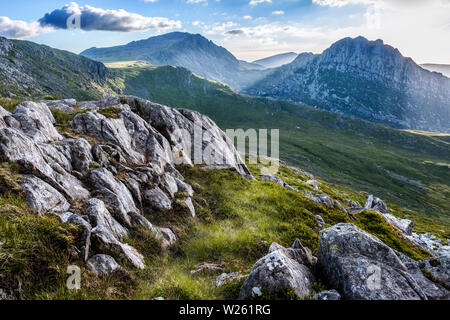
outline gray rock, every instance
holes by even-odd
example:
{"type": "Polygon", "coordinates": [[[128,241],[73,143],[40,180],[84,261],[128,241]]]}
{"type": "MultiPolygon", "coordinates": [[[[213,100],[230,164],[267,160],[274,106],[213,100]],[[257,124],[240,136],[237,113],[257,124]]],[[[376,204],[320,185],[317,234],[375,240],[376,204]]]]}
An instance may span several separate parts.
{"type": "Polygon", "coordinates": [[[392,249],[387,246],[377,238],[363,231],[352,224],[345,224],[341,223],[320,232],[318,257],[321,268],[327,282],[343,294],[344,298],[350,300],[411,300],[426,299],[425,295],[416,282],[408,272],[408,270],[392,249]]]}
{"type": "Polygon", "coordinates": [[[382,200],[378,198],[373,196],[374,195],[369,195],[365,205],[364,208],[367,210],[371,210],[379,212],[383,214],[387,214],[388,213],[388,209],[386,203],[382,200]]]}
{"type": "Polygon", "coordinates": [[[90,236],[91,238],[91,232],[92,228],[90,224],[84,219],[80,216],[76,214],[71,214],[67,219],[68,224],[69,223],[76,224],[82,227],[82,232],[79,246],[80,250],[81,257],[82,257],[84,261],[87,261],[89,256],[91,241],[90,236]]]}
{"type": "Polygon", "coordinates": [[[25,193],[26,199],[28,205],[34,212],[39,214],[54,213],[61,213],[70,209],[70,205],[64,197],[64,196],[51,186],[37,177],[29,175],[25,175],[22,186],[25,193]]]}
{"type": "Polygon", "coordinates": [[[428,270],[433,280],[439,284],[450,290],[450,256],[440,256],[442,257],[431,258],[424,261],[422,268],[428,270]]]}
{"type": "Polygon", "coordinates": [[[335,290],[334,289],[327,291],[323,291],[317,294],[312,298],[315,300],[341,300],[341,295],[335,290]]]}
{"type": "Polygon", "coordinates": [[[103,201],[93,198],[85,202],[86,213],[94,227],[100,226],[107,229],[110,232],[118,239],[122,239],[128,235],[128,233],[126,229],[114,219],[106,207],[103,201]]]}
{"type": "Polygon", "coordinates": [[[116,262],[114,258],[110,256],[102,254],[97,254],[92,257],[87,261],[87,265],[89,269],[97,275],[100,276],[106,276],[111,274],[115,271],[121,269],[120,265],[116,262]]]}
{"type": "Polygon", "coordinates": [[[194,206],[192,200],[192,198],[187,198],[185,201],[185,203],[192,217],[195,217],[196,215],[195,207],[194,206]]]}
{"type": "Polygon", "coordinates": [[[313,262],[312,255],[308,258],[308,250],[302,247],[299,241],[295,242],[292,248],[286,249],[275,243],[269,248],[269,254],[264,257],[255,263],[250,274],[244,283],[240,291],[239,299],[244,299],[256,296],[260,296],[262,292],[276,293],[286,289],[293,290],[298,297],[304,297],[312,293],[312,285],[314,281],[314,277],[310,269],[313,262]]]}
{"type": "Polygon", "coordinates": [[[319,227],[322,227],[326,225],[325,221],[323,219],[320,215],[315,215],[315,218],[317,223],[319,227]]]}
{"type": "Polygon", "coordinates": [[[211,263],[201,263],[196,266],[195,269],[190,271],[190,274],[193,275],[203,273],[212,273],[212,274],[216,273],[216,274],[223,271],[223,267],[219,265],[211,263]]]}
{"type": "Polygon", "coordinates": [[[113,176],[111,172],[104,168],[100,168],[91,172],[90,179],[96,191],[102,198],[104,202],[108,204],[113,208],[115,217],[122,223],[128,226],[131,226],[131,222],[128,213],[131,212],[137,212],[139,211],[136,206],[132,196],[130,192],[122,182],[113,176]]]}
{"type": "Polygon", "coordinates": [[[276,183],[281,186],[286,188],[289,190],[294,191],[298,191],[292,187],[288,184],[286,183],[280,178],[276,176],[270,175],[262,175],[261,177],[261,181],[268,181],[276,183]]]}
{"type": "Polygon", "coordinates": [[[313,190],[319,190],[319,182],[317,180],[311,179],[313,180],[309,180],[304,183],[311,186],[315,189],[313,190]]]}
{"type": "Polygon", "coordinates": [[[158,187],[155,187],[157,188],[146,190],[144,193],[144,199],[150,203],[153,206],[159,209],[166,210],[171,210],[172,208],[172,202],[166,194],[158,187]]]}
{"type": "Polygon", "coordinates": [[[9,300],[13,300],[13,299],[5,290],[0,288],[0,301],[5,300],[3,301],[9,300]]]}
{"type": "Polygon", "coordinates": [[[358,208],[362,206],[358,203],[358,202],[347,199],[344,199],[344,203],[352,208],[358,208]]]}
{"type": "Polygon", "coordinates": [[[408,257],[401,253],[397,252],[398,257],[399,257],[408,270],[408,272],[414,279],[425,294],[429,300],[450,300],[450,291],[445,288],[441,285],[432,281],[426,277],[423,273],[421,269],[425,267],[423,262],[419,262],[412,259],[408,257]]]}
{"type": "Polygon", "coordinates": [[[76,139],[78,140],[70,139],[63,140],[63,144],[67,144],[70,146],[72,163],[73,169],[82,173],[87,174],[90,168],[90,165],[93,160],[93,157],[91,151],[91,145],[84,139],[76,139]]]}
{"type": "Polygon", "coordinates": [[[155,235],[158,240],[160,240],[163,247],[168,247],[172,245],[176,242],[177,238],[173,231],[168,228],[164,228],[155,226],[151,223],[143,216],[139,214],[134,212],[129,212],[130,216],[132,220],[134,227],[139,227],[137,226],[143,227],[151,231],[155,235]]]}
{"type": "Polygon", "coordinates": [[[144,257],[135,249],[129,245],[122,243],[114,237],[112,233],[103,226],[96,226],[92,231],[92,243],[97,252],[100,252],[114,256],[119,256],[129,260],[129,262],[137,268],[141,269],[145,269],[144,257]]]}
{"type": "Polygon", "coordinates": [[[239,272],[233,272],[231,273],[223,273],[219,276],[216,278],[215,285],[218,287],[220,287],[227,284],[239,281],[247,277],[239,272]]]}
{"type": "Polygon", "coordinates": [[[399,229],[407,235],[412,235],[412,231],[414,227],[414,223],[410,220],[406,219],[398,219],[394,216],[390,214],[383,214],[384,218],[391,224],[393,225],[399,229]]]}

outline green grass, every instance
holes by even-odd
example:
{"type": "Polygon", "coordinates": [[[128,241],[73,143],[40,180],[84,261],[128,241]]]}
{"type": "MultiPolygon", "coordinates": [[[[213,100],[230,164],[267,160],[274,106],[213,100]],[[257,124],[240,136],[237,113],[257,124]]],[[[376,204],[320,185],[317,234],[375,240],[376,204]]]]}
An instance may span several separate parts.
{"type": "Polygon", "coordinates": [[[352,120],[336,114],[311,108],[268,99],[250,97],[238,94],[226,86],[199,78],[183,68],[133,66],[116,70],[123,74],[125,93],[140,96],[169,106],[196,110],[211,117],[222,129],[233,128],[276,128],[280,129],[280,151],[281,159],[289,164],[305,169],[331,183],[372,194],[389,201],[392,205],[404,208],[403,214],[407,214],[405,210],[411,210],[411,214],[417,221],[418,227],[424,231],[437,233],[441,236],[448,234],[450,226],[450,183],[450,170],[448,170],[450,155],[449,142],[442,136],[420,134],[395,129],[357,119],[352,120]]]}
{"type": "Polygon", "coordinates": [[[108,118],[118,119],[120,112],[122,112],[123,111],[119,108],[114,106],[110,106],[108,107],[99,109],[98,112],[98,113],[103,115],[108,118]]]}

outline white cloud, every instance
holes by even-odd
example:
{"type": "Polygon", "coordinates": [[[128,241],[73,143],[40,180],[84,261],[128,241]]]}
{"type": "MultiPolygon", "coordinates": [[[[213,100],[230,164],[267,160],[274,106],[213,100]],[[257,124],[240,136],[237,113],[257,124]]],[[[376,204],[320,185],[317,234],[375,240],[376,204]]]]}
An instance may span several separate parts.
{"type": "Polygon", "coordinates": [[[55,30],[51,27],[42,27],[38,22],[34,22],[30,23],[24,21],[18,20],[12,20],[9,18],[1,15],[0,20],[0,35],[5,37],[12,38],[18,38],[18,39],[36,36],[40,34],[47,33],[55,30]]]}
{"type": "Polygon", "coordinates": [[[251,0],[249,3],[250,6],[255,6],[259,4],[266,3],[272,3],[272,0],[251,0]]]}
{"type": "Polygon", "coordinates": [[[203,3],[208,1],[207,0],[187,0],[186,2],[189,4],[203,3]]]}
{"type": "Polygon", "coordinates": [[[277,10],[279,11],[273,11],[272,14],[275,15],[283,15],[286,13],[282,10],[277,10]]]}
{"type": "Polygon", "coordinates": [[[252,16],[249,15],[245,15],[244,17],[243,15],[243,19],[250,20],[252,19],[252,16]]]}

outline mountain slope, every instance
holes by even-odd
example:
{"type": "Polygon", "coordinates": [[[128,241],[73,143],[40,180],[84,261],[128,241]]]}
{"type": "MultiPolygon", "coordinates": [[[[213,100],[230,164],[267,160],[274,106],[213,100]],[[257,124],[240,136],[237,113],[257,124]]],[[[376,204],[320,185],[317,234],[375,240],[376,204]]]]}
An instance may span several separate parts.
{"type": "Polygon", "coordinates": [[[131,67],[117,70],[125,75],[125,93],[136,95],[171,106],[196,110],[211,117],[222,129],[233,128],[280,128],[280,155],[282,160],[290,164],[303,168],[332,182],[375,193],[399,205],[421,212],[419,220],[424,218],[430,226],[438,221],[443,225],[450,224],[448,197],[450,193],[448,162],[450,155],[448,136],[401,131],[365,121],[352,119],[332,113],[269,99],[254,98],[236,93],[228,87],[200,78],[183,68],[165,67],[131,67]],[[427,220],[427,215],[434,220],[427,220]]]}
{"type": "Polygon", "coordinates": [[[244,91],[252,95],[264,96],[316,106],[320,108],[373,121],[385,123],[395,127],[450,132],[450,79],[428,71],[415,64],[413,60],[403,57],[398,50],[384,44],[381,40],[369,41],[361,36],[354,39],[348,38],[338,41],[320,55],[302,54],[291,63],[278,69],[272,74],[244,91]]]}
{"type": "Polygon", "coordinates": [[[421,66],[426,69],[431,71],[441,73],[445,76],[450,78],[450,65],[440,64],[422,64],[421,66]]]}
{"type": "Polygon", "coordinates": [[[299,54],[292,52],[288,52],[290,53],[284,53],[272,56],[254,61],[253,63],[261,65],[267,68],[274,68],[279,67],[283,65],[291,63],[298,55],[299,54]]]}
{"type": "Polygon", "coordinates": [[[105,62],[111,62],[137,60],[145,61],[156,66],[160,66],[171,65],[184,67],[199,75],[208,79],[226,83],[235,88],[239,88],[257,79],[262,78],[261,72],[255,70],[249,71],[247,67],[241,63],[228,51],[224,48],[216,45],[211,41],[198,34],[194,34],[178,32],[174,32],[139,41],[135,41],[125,45],[107,48],[92,48],[80,53],[82,55],[95,60],[105,62]]]}
{"type": "Polygon", "coordinates": [[[26,41],[12,40],[0,37],[0,95],[8,97],[25,97],[41,96],[45,94],[55,95],[61,97],[74,97],[80,99],[87,99],[98,98],[105,94],[110,94],[114,92],[116,77],[103,64],[75,54],[26,41]]]}

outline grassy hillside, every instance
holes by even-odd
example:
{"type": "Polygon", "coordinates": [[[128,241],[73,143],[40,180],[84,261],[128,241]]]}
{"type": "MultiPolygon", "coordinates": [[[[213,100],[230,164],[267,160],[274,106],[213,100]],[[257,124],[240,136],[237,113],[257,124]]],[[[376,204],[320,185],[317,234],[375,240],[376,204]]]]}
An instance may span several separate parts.
{"type": "Polygon", "coordinates": [[[254,98],[238,94],[225,85],[207,81],[194,75],[185,69],[172,67],[151,67],[136,64],[118,69],[124,76],[125,92],[171,106],[193,109],[209,116],[223,128],[280,128],[280,151],[282,160],[305,169],[324,178],[328,181],[372,193],[406,209],[403,216],[415,216],[424,229],[447,230],[450,225],[450,204],[448,200],[450,196],[450,149],[449,140],[444,136],[428,135],[424,133],[395,130],[384,126],[356,119],[352,120],[346,117],[310,108],[267,99],[254,98]]]}

